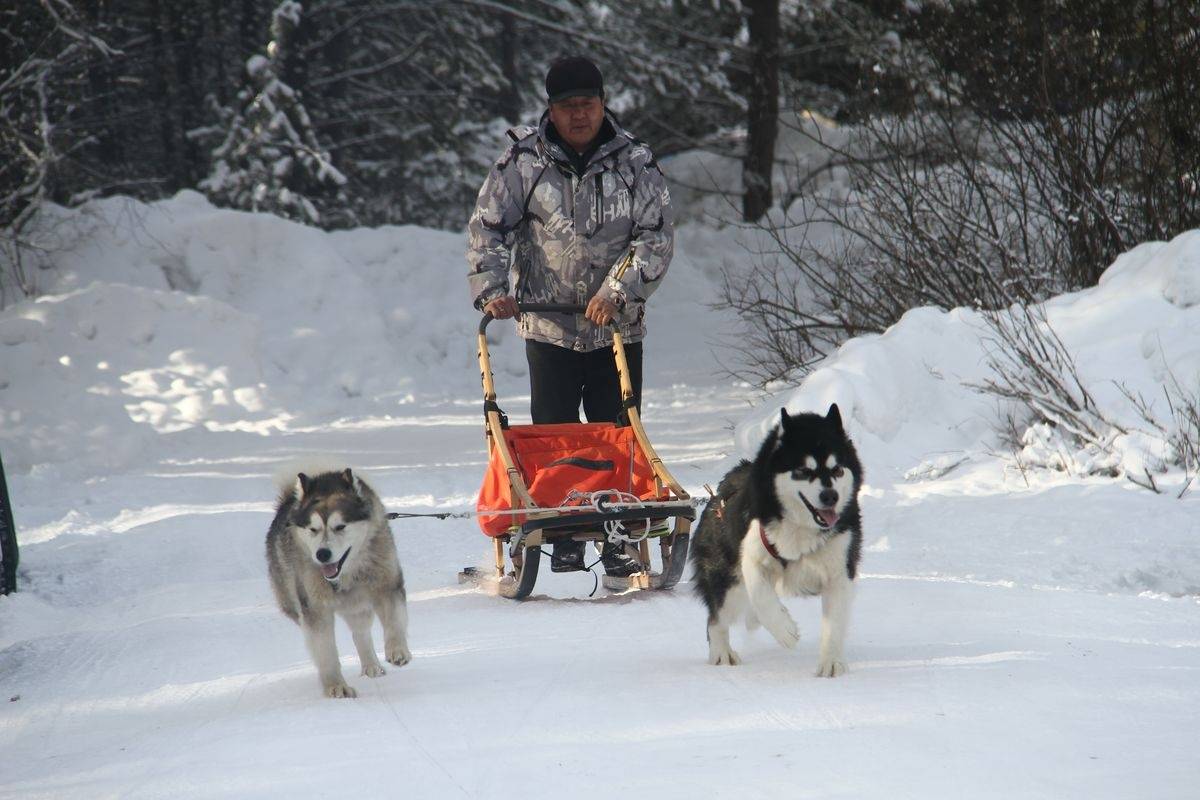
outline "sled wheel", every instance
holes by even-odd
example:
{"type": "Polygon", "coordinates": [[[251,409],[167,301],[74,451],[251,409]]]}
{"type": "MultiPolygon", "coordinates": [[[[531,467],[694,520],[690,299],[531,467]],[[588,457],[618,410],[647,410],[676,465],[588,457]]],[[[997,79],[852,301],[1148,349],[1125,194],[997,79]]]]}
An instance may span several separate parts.
{"type": "Polygon", "coordinates": [[[537,576],[541,552],[540,546],[533,547],[522,547],[519,552],[512,557],[514,571],[501,579],[499,583],[499,592],[501,596],[516,600],[525,599],[532,592],[537,576]]]}

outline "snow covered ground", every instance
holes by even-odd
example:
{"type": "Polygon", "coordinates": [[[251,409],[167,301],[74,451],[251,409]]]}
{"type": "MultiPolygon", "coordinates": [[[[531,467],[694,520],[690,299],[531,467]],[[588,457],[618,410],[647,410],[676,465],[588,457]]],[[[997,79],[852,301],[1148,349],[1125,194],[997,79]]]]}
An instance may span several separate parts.
{"type": "MultiPolygon", "coordinates": [[[[848,645],[851,673],[834,681],[813,678],[819,602],[789,601],[803,634],[796,652],[783,651],[764,633],[734,635],[745,665],[721,669],[705,664],[704,611],[685,583],[669,593],[604,594],[587,575],[543,573],[531,600],[516,604],[455,583],[457,569],[491,557],[473,523],[417,519],[393,524],[409,587],[413,663],[374,680],[360,677],[347,629],[339,626],[339,649],[357,701],[324,700],[298,630],[273,607],[262,550],[279,465],[307,453],[337,454],[364,470],[393,511],[469,508],[486,462],[461,236],[407,227],[326,234],[262,215],[218,211],[188,192],[150,208],[114,198],[59,217],[59,252],[38,276],[46,295],[0,312],[0,440],[21,539],[20,593],[0,599],[0,797],[502,797],[1193,798],[1200,780],[1194,733],[1200,700],[1200,493],[1155,495],[1124,481],[1019,471],[987,452],[997,409],[960,385],[983,370],[978,322],[965,312],[914,311],[885,335],[852,341],[800,387],[765,398],[723,376],[706,343],[731,322],[706,308],[721,261],[740,257],[729,237],[685,226],[673,272],[651,305],[645,420],[661,456],[694,493],[751,450],[782,402],[796,411],[840,403],[867,467],[865,555],[848,645]]],[[[1148,392],[1170,366],[1183,378],[1196,368],[1200,336],[1200,233],[1129,253],[1095,290],[1056,300],[1047,311],[1091,379],[1118,378],[1148,392]]],[[[528,408],[523,359],[513,331],[492,325],[501,404],[518,419],[528,408]]]]}

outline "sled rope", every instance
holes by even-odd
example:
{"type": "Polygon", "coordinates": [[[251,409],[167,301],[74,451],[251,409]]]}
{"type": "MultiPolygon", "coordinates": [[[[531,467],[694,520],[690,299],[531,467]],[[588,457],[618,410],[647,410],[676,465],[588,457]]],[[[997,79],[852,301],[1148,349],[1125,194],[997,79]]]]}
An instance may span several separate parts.
{"type": "Polygon", "coordinates": [[[412,518],[425,517],[443,520],[448,519],[464,519],[473,517],[478,515],[478,512],[457,512],[425,513],[390,512],[386,514],[387,519],[412,518]]]}
{"type": "Polygon", "coordinates": [[[497,516],[502,515],[517,516],[550,511],[563,512],[585,510],[589,508],[600,512],[630,508],[670,508],[685,504],[697,507],[707,502],[707,498],[691,498],[687,500],[665,501],[642,501],[634,496],[612,490],[601,490],[590,493],[577,493],[577,489],[571,492],[590,499],[584,504],[565,504],[554,507],[533,507],[513,509],[488,509],[471,511],[418,513],[412,512],[390,512],[386,515],[388,519],[410,518],[466,519],[482,516],[497,516]],[[605,503],[603,498],[615,494],[624,496],[616,503],[605,503]],[[632,498],[631,502],[625,498],[632,498]]]}
{"type": "MultiPolygon", "coordinates": [[[[581,508],[590,507],[600,512],[624,510],[628,508],[642,508],[643,502],[635,495],[615,489],[599,490],[587,493],[572,489],[560,504],[563,506],[581,508]],[[572,502],[581,500],[585,502],[575,506],[569,506],[572,502]]],[[[651,518],[646,517],[643,535],[635,538],[625,533],[626,527],[623,520],[605,520],[603,524],[607,541],[611,544],[627,543],[636,544],[649,536],[651,518]]]]}
{"type": "MultiPolygon", "coordinates": [[[[593,597],[599,588],[599,577],[594,567],[602,563],[603,557],[599,557],[590,564],[585,564],[578,570],[588,573],[593,579],[593,588],[587,597],[593,597]]],[[[554,555],[552,551],[543,551],[543,555],[548,555],[552,563],[565,563],[563,559],[554,555]]]]}

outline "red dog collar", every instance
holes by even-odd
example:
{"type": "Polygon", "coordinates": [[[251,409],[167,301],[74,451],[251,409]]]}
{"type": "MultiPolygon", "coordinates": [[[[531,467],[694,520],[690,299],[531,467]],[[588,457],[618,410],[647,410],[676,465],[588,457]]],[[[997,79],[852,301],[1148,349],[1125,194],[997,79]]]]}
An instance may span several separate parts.
{"type": "Polygon", "coordinates": [[[771,555],[781,563],[781,565],[787,566],[787,560],[783,558],[775,547],[767,538],[765,534],[765,527],[760,524],[760,538],[764,546],[770,555],[771,555]]]}

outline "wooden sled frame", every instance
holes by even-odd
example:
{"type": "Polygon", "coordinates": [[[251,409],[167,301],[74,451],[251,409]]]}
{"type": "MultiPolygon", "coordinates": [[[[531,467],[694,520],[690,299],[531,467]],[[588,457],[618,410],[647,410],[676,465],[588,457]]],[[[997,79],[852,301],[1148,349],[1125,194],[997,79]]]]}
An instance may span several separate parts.
{"type": "MultiPolygon", "coordinates": [[[[532,509],[523,523],[512,525],[506,533],[493,537],[495,566],[493,575],[484,577],[469,569],[460,573],[460,581],[476,581],[510,599],[523,599],[530,594],[536,581],[542,546],[566,539],[603,542],[602,523],[612,520],[641,520],[651,516],[660,522],[637,544],[639,559],[645,570],[625,578],[604,576],[603,585],[610,589],[670,589],[682,577],[695,510],[687,493],[662,462],[646,435],[636,405],[622,338],[616,323],[610,323],[623,408],[638,445],[648,460],[655,476],[656,497],[666,493],[668,501],[678,501],[678,505],[655,508],[652,515],[646,510],[631,509],[583,513],[541,510],[530,494],[502,432],[508,420],[498,406],[485,330],[494,317],[486,313],[478,328],[478,353],[484,396],[485,424],[489,456],[497,450],[510,484],[514,507],[532,509]],[[657,573],[651,569],[650,538],[658,538],[662,568],[657,573]]],[[[585,306],[564,304],[519,304],[520,311],[583,314],[585,306]]]]}

